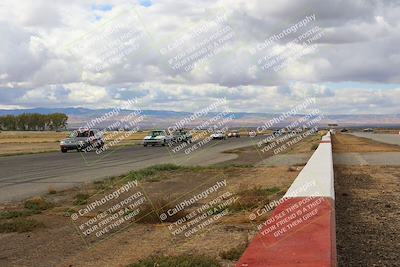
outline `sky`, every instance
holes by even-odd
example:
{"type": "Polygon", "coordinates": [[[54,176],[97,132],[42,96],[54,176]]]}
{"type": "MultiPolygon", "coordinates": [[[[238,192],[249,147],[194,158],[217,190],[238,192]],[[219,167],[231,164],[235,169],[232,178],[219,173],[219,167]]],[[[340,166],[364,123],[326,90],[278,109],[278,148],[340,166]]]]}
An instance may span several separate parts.
{"type": "Polygon", "coordinates": [[[273,113],[286,111],[310,97],[315,97],[321,110],[327,114],[398,114],[400,94],[400,0],[346,0],[251,0],[117,0],[113,1],[61,0],[1,0],[0,5],[0,109],[44,107],[66,107],[111,108],[120,106],[131,99],[138,98],[143,109],[186,111],[194,112],[221,98],[226,98],[232,111],[273,113]]]}

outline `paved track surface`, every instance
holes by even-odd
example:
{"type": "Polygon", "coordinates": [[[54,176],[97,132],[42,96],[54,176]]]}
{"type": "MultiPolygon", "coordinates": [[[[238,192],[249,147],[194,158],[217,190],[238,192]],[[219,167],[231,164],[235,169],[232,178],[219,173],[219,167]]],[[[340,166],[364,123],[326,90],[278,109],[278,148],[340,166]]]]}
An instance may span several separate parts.
{"type": "Polygon", "coordinates": [[[360,132],[351,133],[351,134],[359,137],[363,137],[367,138],[380,142],[397,145],[400,145],[400,135],[392,134],[385,134],[371,133],[365,132],[367,133],[361,132],[360,132]]]}
{"type": "Polygon", "coordinates": [[[236,154],[221,153],[221,152],[232,149],[249,146],[266,137],[262,136],[258,136],[254,138],[245,137],[228,139],[221,141],[213,140],[187,155],[184,152],[187,147],[176,153],[172,152],[170,148],[166,147],[145,147],[139,146],[123,147],[113,150],[107,151],[102,155],[98,155],[94,152],[86,153],[70,152],[65,154],[58,152],[36,154],[5,157],[0,157],[0,203],[10,201],[19,200],[48,192],[48,188],[61,189],[82,185],[82,183],[103,179],[107,177],[120,175],[136,169],[142,168],[156,164],[169,163],[173,163],[183,165],[206,165],[213,164],[236,158],[236,154]]]}

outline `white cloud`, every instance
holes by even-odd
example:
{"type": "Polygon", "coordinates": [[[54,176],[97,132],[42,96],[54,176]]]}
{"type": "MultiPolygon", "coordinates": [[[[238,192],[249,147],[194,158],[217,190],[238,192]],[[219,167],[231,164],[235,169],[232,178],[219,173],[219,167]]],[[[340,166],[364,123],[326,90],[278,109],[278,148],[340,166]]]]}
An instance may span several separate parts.
{"type": "Polygon", "coordinates": [[[22,0],[17,2],[6,0],[1,2],[0,15],[0,97],[2,106],[73,106],[104,107],[113,105],[133,95],[143,98],[143,103],[150,108],[181,110],[192,110],[218,97],[226,96],[234,109],[248,111],[275,111],[288,108],[307,96],[315,96],[323,103],[327,112],[345,113],[346,109],[356,112],[400,112],[392,100],[399,96],[398,89],[375,91],[381,83],[400,83],[400,51],[397,46],[400,40],[400,6],[397,1],[357,0],[353,1],[337,0],[332,1],[306,0],[295,1],[283,0],[274,0],[266,4],[264,0],[245,1],[239,0],[199,1],[153,0],[149,6],[140,5],[139,1],[118,0],[110,1],[69,0],[39,1],[22,0]],[[165,55],[160,54],[159,49],[173,44],[187,33],[197,30],[225,12],[227,16],[221,27],[230,26],[234,36],[226,41],[223,49],[189,72],[174,70],[167,61],[186,49],[198,45],[203,39],[212,36],[211,32],[198,38],[188,39],[183,46],[165,55]],[[316,49],[298,58],[291,58],[287,67],[277,72],[270,70],[266,71],[257,66],[257,61],[269,51],[284,48],[294,37],[316,25],[325,31],[323,37],[315,42],[316,49]],[[272,48],[251,55],[250,50],[271,36],[280,32],[307,16],[316,15],[316,20],[297,32],[273,43],[272,48]],[[327,88],[323,83],[348,81],[370,84],[370,89],[343,88],[339,90],[327,88]],[[16,98],[9,98],[11,88],[25,92],[16,98]],[[110,62],[96,70],[99,62],[110,62]],[[84,45],[86,49],[74,49],[84,45]]]}

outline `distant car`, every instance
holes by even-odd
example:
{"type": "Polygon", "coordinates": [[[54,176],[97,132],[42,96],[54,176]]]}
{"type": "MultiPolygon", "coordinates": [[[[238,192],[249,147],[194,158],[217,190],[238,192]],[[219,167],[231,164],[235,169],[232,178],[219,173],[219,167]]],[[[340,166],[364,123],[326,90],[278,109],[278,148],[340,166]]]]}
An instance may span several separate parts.
{"type": "Polygon", "coordinates": [[[371,128],[367,128],[362,130],[364,131],[362,132],[371,132],[375,131],[371,128]]]}
{"type": "Polygon", "coordinates": [[[276,129],[275,131],[274,129],[272,134],[275,136],[279,136],[283,133],[280,129],[276,129]]]}
{"type": "Polygon", "coordinates": [[[160,145],[164,146],[168,144],[168,142],[172,141],[173,140],[173,136],[168,134],[165,130],[152,130],[149,135],[144,137],[143,144],[145,147],[149,145],[155,146],[156,145],[160,145]]]}
{"type": "Polygon", "coordinates": [[[187,143],[191,143],[192,141],[192,137],[191,133],[183,129],[180,129],[174,132],[173,131],[172,138],[173,142],[178,143],[186,142],[187,143]]]}
{"type": "Polygon", "coordinates": [[[228,138],[234,137],[239,138],[240,136],[240,132],[237,130],[233,130],[229,132],[227,136],[228,136],[228,138]]]}
{"type": "Polygon", "coordinates": [[[343,132],[348,132],[348,129],[344,128],[340,131],[343,132]]]}
{"type": "Polygon", "coordinates": [[[249,131],[248,134],[250,137],[254,137],[257,136],[257,132],[255,131],[249,131]]]}
{"type": "Polygon", "coordinates": [[[68,152],[70,150],[75,150],[80,151],[85,150],[86,152],[101,148],[104,146],[104,139],[102,134],[100,131],[93,129],[87,130],[81,130],[75,131],[70,134],[68,138],[61,140],[60,145],[61,152],[64,153],[68,152]]]}
{"type": "Polygon", "coordinates": [[[224,132],[222,131],[218,131],[216,132],[210,135],[212,136],[209,136],[213,139],[218,140],[226,139],[226,136],[224,132]]]}

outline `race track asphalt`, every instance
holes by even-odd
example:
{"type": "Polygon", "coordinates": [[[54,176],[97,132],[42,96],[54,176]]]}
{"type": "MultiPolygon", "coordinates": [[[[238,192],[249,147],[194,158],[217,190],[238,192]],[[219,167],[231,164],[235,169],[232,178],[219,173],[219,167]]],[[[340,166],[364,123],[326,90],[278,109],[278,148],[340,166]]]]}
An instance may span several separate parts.
{"type": "Polygon", "coordinates": [[[105,178],[124,174],[130,171],[161,163],[174,163],[180,165],[206,165],[218,163],[236,158],[235,154],[221,152],[232,149],[254,145],[259,140],[266,137],[258,136],[253,138],[247,137],[235,138],[224,140],[212,140],[194,150],[191,144],[192,152],[185,154],[186,147],[175,153],[169,147],[144,147],[139,145],[122,147],[108,150],[98,156],[95,152],[83,153],[73,151],[66,153],[54,152],[4,157],[0,157],[0,203],[19,200],[38,195],[48,192],[49,188],[53,188],[57,190],[64,189],[105,178]]]}

